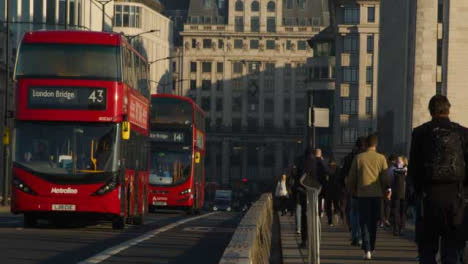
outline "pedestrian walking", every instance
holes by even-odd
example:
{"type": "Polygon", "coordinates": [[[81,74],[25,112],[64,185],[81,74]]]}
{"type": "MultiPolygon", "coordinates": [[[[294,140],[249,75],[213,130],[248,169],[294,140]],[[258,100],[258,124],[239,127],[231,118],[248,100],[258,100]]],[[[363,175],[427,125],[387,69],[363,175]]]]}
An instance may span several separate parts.
{"type": "Polygon", "coordinates": [[[288,193],[287,182],[287,177],[286,173],[283,173],[280,178],[277,182],[276,186],[275,195],[277,198],[279,205],[279,211],[281,211],[281,216],[285,215],[287,211],[288,199],[289,191],[288,193]]]}
{"type": "MultiPolygon", "coordinates": [[[[317,177],[317,166],[316,157],[312,148],[307,148],[305,152],[303,164],[302,175],[300,179],[303,183],[312,186],[318,182],[317,177]]],[[[301,188],[302,195],[301,196],[301,241],[300,248],[305,248],[307,243],[307,213],[306,215],[307,209],[307,199],[306,190],[303,188],[301,188]]]]}
{"type": "MultiPolygon", "coordinates": [[[[382,204],[381,214],[380,221],[380,227],[391,227],[390,219],[392,211],[392,202],[384,197],[381,202],[382,204]]],[[[394,176],[394,172],[396,168],[396,163],[397,159],[396,155],[393,154],[388,157],[387,163],[389,167],[384,175],[383,181],[386,186],[390,186],[393,181],[394,176]]]]}
{"type": "Polygon", "coordinates": [[[319,148],[315,149],[315,150],[316,170],[318,182],[322,185],[322,189],[320,194],[319,197],[319,213],[320,217],[323,217],[324,207],[324,194],[326,190],[326,178],[329,172],[329,169],[322,155],[322,150],[319,148]]]}
{"type": "Polygon", "coordinates": [[[288,202],[287,209],[290,213],[290,216],[293,216],[296,209],[297,199],[296,190],[296,181],[298,172],[296,164],[293,164],[287,178],[287,187],[289,191],[289,197],[288,202]]]}
{"type": "Polygon", "coordinates": [[[333,218],[335,214],[340,212],[339,187],[339,183],[337,182],[339,173],[339,169],[334,159],[330,159],[328,164],[329,172],[326,177],[325,181],[325,185],[322,184],[322,188],[324,189],[325,209],[329,226],[334,226],[333,222],[333,218]]]}
{"type": "Polygon", "coordinates": [[[355,188],[349,188],[352,186],[348,186],[349,173],[354,159],[357,155],[365,151],[367,147],[366,144],[366,139],[363,137],[359,137],[356,141],[355,146],[352,151],[345,157],[342,170],[343,178],[343,186],[345,186],[346,192],[344,202],[346,218],[349,219],[348,221],[351,233],[351,245],[356,246],[362,246],[362,240],[360,224],[359,219],[359,210],[357,197],[355,188]]]}
{"type": "Polygon", "coordinates": [[[381,198],[385,196],[390,200],[390,196],[386,192],[386,187],[384,184],[383,175],[387,169],[387,161],[384,155],[377,153],[376,149],[377,145],[377,135],[371,135],[367,137],[367,150],[355,157],[351,167],[347,187],[357,196],[359,209],[359,216],[362,235],[362,248],[364,251],[364,259],[368,260],[372,258],[372,254],[375,248],[377,227],[377,222],[379,217],[380,211],[381,198]]]}
{"type": "Polygon", "coordinates": [[[436,253],[440,250],[441,264],[460,264],[464,244],[463,231],[467,228],[462,226],[464,210],[463,198],[464,194],[463,183],[466,179],[466,163],[468,159],[468,129],[451,121],[449,117],[451,104],[448,99],[441,95],[434,95],[429,102],[429,109],[432,120],[414,129],[412,135],[408,175],[409,181],[412,185],[411,189],[417,194],[419,204],[416,227],[418,250],[421,264],[436,264],[436,253]]]}
{"type": "Polygon", "coordinates": [[[396,160],[396,165],[393,171],[393,176],[390,183],[392,196],[391,201],[392,205],[393,217],[393,236],[400,236],[403,229],[404,229],[406,222],[406,185],[407,167],[407,163],[405,164],[406,157],[402,156],[398,156],[396,160]]]}

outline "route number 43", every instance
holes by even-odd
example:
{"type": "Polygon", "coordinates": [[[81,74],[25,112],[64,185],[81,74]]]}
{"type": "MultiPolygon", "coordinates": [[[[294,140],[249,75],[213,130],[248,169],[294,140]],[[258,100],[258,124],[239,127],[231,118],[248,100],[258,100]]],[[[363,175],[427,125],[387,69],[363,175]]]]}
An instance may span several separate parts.
{"type": "Polygon", "coordinates": [[[102,103],[104,99],[103,95],[104,91],[101,89],[96,89],[95,91],[94,89],[88,98],[92,103],[102,103]]]}

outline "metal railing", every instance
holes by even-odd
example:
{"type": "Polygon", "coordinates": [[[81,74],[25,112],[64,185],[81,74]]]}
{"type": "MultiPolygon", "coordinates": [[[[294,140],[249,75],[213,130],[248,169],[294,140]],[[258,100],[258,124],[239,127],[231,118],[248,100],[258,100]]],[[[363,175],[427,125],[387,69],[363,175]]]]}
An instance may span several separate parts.
{"type": "Polygon", "coordinates": [[[320,264],[320,247],[321,227],[320,218],[318,210],[319,200],[319,195],[322,187],[319,183],[314,180],[309,180],[306,173],[300,180],[301,185],[306,189],[307,199],[307,236],[307,240],[308,264],[320,264]]]}

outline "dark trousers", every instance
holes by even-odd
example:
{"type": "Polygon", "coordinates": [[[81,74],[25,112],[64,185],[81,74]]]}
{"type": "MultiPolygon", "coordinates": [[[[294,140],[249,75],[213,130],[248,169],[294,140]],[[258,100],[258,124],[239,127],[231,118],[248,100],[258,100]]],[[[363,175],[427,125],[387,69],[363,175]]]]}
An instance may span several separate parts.
{"type": "Polygon", "coordinates": [[[439,250],[439,238],[441,238],[440,244],[441,258],[441,264],[460,264],[465,244],[463,236],[461,236],[463,229],[463,225],[457,225],[453,223],[455,211],[454,210],[456,207],[453,202],[435,201],[425,200],[423,203],[423,209],[421,215],[418,216],[416,225],[418,249],[421,264],[436,264],[436,255],[439,250]]]}
{"type": "Polygon", "coordinates": [[[379,218],[380,213],[381,197],[358,197],[359,211],[359,217],[363,243],[362,244],[362,248],[364,252],[373,251],[375,248],[376,237],[377,227],[377,222],[379,218]]]}
{"type": "Polygon", "coordinates": [[[283,213],[285,213],[287,208],[288,208],[288,206],[289,200],[287,196],[280,196],[279,198],[278,196],[279,204],[279,210],[283,213]]]}
{"type": "Polygon", "coordinates": [[[396,199],[392,200],[392,208],[394,219],[393,223],[394,231],[398,232],[399,233],[405,227],[406,223],[406,201],[402,199],[396,199]]]}
{"type": "Polygon", "coordinates": [[[301,238],[303,243],[305,243],[307,240],[308,235],[307,232],[307,202],[305,201],[301,201],[301,238]]]}
{"type": "Polygon", "coordinates": [[[385,224],[385,222],[390,220],[391,206],[391,201],[390,201],[386,199],[382,199],[382,204],[380,220],[382,221],[382,224],[385,224]]]}
{"type": "Polygon", "coordinates": [[[325,198],[325,209],[327,216],[328,220],[328,224],[332,224],[333,222],[333,218],[334,212],[340,212],[340,208],[339,201],[336,199],[332,199],[331,197],[329,198],[325,198]]]}

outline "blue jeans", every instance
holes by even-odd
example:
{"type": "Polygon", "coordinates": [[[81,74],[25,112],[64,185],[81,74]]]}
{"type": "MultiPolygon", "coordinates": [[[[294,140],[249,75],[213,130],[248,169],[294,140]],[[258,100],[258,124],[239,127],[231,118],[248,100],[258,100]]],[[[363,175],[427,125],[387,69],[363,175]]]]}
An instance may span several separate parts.
{"type": "Polygon", "coordinates": [[[301,215],[302,207],[300,203],[297,203],[296,206],[296,230],[298,233],[301,229],[301,215]]]}
{"type": "Polygon", "coordinates": [[[359,219],[359,209],[358,202],[357,198],[351,198],[350,213],[351,231],[351,235],[352,241],[357,242],[362,239],[361,238],[361,231],[359,219]]]}
{"type": "Polygon", "coordinates": [[[363,241],[362,245],[362,249],[366,252],[370,251],[374,251],[375,247],[377,228],[377,222],[380,216],[381,197],[358,197],[359,207],[359,217],[363,241]]]}

